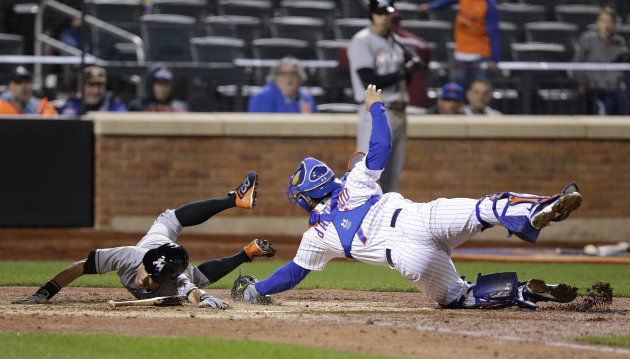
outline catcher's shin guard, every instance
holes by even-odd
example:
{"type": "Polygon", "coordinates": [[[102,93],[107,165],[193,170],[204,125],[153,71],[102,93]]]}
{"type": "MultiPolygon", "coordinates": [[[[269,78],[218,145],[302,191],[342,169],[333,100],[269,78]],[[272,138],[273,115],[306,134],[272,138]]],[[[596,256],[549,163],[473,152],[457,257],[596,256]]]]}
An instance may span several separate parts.
{"type": "Polygon", "coordinates": [[[497,221],[509,231],[509,237],[513,234],[524,241],[535,243],[542,228],[546,227],[552,221],[558,222],[567,218],[569,214],[580,206],[582,198],[576,183],[572,183],[564,188],[563,193],[549,197],[526,194],[520,194],[509,192],[501,192],[489,195],[479,200],[476,211],[477,217],[483,227],[482,231],[494,225],[483,220],[480,211],[481,201],[488,200],[492,202],[492,210],[497,221]],[[499,203],[504,206],[501,210],[499,203]]]}
{"type": "Polygon", "coordinates": [[[446,306],[448,308],[464,308],[499,309],[518,305],[522,310],[535,310],[538,308],[536,304],[528,300],[523,297],[521,283],[518,281],[517,274],[513,272],[501,272],[481,276],[480,273],[477,279],[477,283],[470,287],[465,295],[458,300],[446,306]]]}

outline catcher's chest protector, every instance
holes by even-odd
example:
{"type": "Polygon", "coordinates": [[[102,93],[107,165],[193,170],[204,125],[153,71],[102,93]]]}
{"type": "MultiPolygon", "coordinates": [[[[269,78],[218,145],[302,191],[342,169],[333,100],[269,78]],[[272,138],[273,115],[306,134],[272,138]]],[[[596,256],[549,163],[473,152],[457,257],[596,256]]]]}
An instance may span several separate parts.
{"type": "Polygon", "coordinates": [[[331,210],[329,214],[325,213],[321,214],[314,210],[310,213],[309,226],[314,226],[321,221],[331,221],[340,239],[346,258],[352,258],[351,251],[352,242],[356,233],[365,246],[367,240],[360,227],[363,220],[373,205],[380,200],[381,196],[374,196],[360,206],[351,210],[339,211],[339,206],[344,206],[347,201],[347,193],[344,187],[340,187],[339,189],[334,191],[331,197],[330,206],[331,210]],[[340,204],[340,196],[343,203],[340,204]]]}

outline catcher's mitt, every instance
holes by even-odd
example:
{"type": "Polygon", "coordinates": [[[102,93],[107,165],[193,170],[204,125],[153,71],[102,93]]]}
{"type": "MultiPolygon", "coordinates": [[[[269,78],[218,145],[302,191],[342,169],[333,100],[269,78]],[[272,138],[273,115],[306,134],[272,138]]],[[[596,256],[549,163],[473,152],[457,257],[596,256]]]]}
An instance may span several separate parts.
{"type": "Polygon", "coordinates": [[[271,304],[271,298],[268,296],[261,296],[255,289],[254,285],[258,280],[254,277],[250,275],[241,275],[239,272],[239,277],[237,277],[235,281],[231,290],[231,298],[235,301],[246,301],[254,303],[263,304],[271,304]]]}

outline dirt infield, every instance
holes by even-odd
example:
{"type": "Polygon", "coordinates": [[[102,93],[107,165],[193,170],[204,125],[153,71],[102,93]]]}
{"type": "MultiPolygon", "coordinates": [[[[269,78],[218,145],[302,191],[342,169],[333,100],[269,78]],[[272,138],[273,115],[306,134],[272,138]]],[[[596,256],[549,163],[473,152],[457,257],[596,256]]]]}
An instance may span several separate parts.
{"type": "MultiPolygon", "coordinates": [[[[274,304],[266,306],[235,303],[227,310],[200,309],[188,304],[180,307],[128,307],[107,311],[105,305],[108,299],[131,300],[131,295],[123,289],[85,288],[65,288],[47,305],[12,305],[10,301],[31,295],[36,287],[0,287],[0,331],[44,331],[66,333],[107,333],[154,336],[171,335],[196,335],[287,343],[376,354],[429,358],[630,358],[630,349],[582,344],[575,342],[576,337],[591,335],[629,335],[630,331],[630,298],[616,298],[608,308],[577,311],[568,305],[546,304],[538,312],[523,312],[516,308],[492,311],[476,310],[444,310],[419,293],[361,292],[331,290],[296,290],[274,296],[274,304]]],[[[135,244],[140,235],[96,232],[91,230],[6,230],[0,230],[0,260],[72,260],[85,257],[90,249],[135,244]]],[[[182,235],[179,242],[185,244],[195,261],[232,254],[249,241],[249,237],[220,238],[182,235]]],[[[274,246],[279,250],[279,259],[291,259],[298,244],[294,238],[274,238],[274,246]]],[[[227,290],[210,290],[211,293],[226,301],[230,298],[227,290]]]]}
{"type": "MultiPolygon", "coordinates": [[[[0,287],[0,331],[43,331],[67,333],[109,333],[152,336],[175,335],[195,335],[259,340],[369,353],[429,358],[615,358],[630,357],[630,349],[580,344],[574,341],[575,337],[589,335],[626,334],[630,332],[629,299],[616,299],[609,309],[590,312],[576,312],[567,310],[565,306],[547,305],[537,312],[523,312],[516,308],[492,311],[476,310],[444,310],[429,302],[421,293],[392,293],[327,290],[293,291],[275,296],[274,304],[265,306],[235,303],[227,310],[200,309],[188,304],[180,307],[126,307],[108,311],[104,305],[108,299],[128,300],[133,298],[123,289],[67,288],[60,292],[49,305],[12,305],[9,301],[32,294],[36,287],[0,287]]],[[[229,299],[228,290],[216,290],[212,293],[223,299],[229,299]]]]}

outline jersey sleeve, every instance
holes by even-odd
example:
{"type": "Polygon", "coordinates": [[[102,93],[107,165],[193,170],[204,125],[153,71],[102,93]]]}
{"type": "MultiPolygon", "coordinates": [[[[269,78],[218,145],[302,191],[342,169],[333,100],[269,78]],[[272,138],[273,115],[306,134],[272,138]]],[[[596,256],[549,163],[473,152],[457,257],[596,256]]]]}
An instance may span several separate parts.
{"type": "Polygon", "coordinates": [[[350,44],[347,51],[350,64],[351,71],[355,71],[359,69],[365,68],[374,69],[374,54],[369,45],[367,41],[364,41],[364,39],[355,35],[350,44]]]}
{"type": "Polygon", "coordinates": [[[104,249],[100,249],[96,250],[94,258],[96,273],[101,274],[107,273],[111,271],[119,271],[123,272],[132,267],[138,267],[141,260],[144,254],[144,251],[138,252],[138,247],[128,246],[123,247],[119,247],[104,249]]]}
{"type": "Polygon", "coordinates": [[[178,295],[187,295],[193,290],[198,288],[194,283],[193,268],[190,264],[185,271],[178,276],[176,280],[177,286],[178,295]]]}
{"type": "Polygon", "coordinates": [[[293,262],[304,269],[320,271],[324,269],[325,264],[333,258],[344,256],[343,252],[337,253],[327,247],[322,238],[318,237],[317,227],[313,227],[303,234],[303,237],[297,252],[293,260],[293,262]]]}

